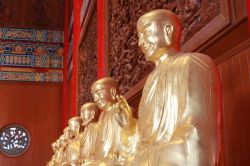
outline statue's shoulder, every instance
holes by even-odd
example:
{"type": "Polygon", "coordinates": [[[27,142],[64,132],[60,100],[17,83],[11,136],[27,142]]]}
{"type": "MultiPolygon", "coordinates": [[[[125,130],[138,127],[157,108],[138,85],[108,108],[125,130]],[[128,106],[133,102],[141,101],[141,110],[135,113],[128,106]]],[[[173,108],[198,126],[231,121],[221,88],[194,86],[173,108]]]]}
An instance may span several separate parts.
{"type": "Polygon", "coordinates": [[[188,63],[192,64],[195,63],[193,64],[198,64],[198,65],[206,67],[212,66],[216,65],[215,64],[212,58],[205,54],[199,53],[185,53],[181,54],[180,58],[181,58],[185,59],[184,58],[188,60],[188,63]]]}
{"type": "Polygon", "coordinates": [[[78,137],[83,138],[84,138],[87,130],[87,126],[85,129],[85,130],[79,133],[78,137]]]}
{"type": "Polygon", "coordinates": [[[93,122],[89,124],[88,127],[89,130],[92,130],[98,126],[96,122],[93,122]]]}

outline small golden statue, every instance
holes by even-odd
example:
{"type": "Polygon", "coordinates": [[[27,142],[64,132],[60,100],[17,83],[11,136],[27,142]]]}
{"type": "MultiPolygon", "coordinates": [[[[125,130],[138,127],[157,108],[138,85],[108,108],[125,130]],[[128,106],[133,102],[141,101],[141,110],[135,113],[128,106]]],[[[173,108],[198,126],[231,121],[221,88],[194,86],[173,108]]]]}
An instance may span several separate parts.
{"type": "Polygon", "coordinates": [[[116,96],[118,92],[118,85],[116,81],[110,77],[106,77],[98,80],[92,84],[91,88],[91,92],[93,96],[94,101],[99,108],[104,111],[100,115],[98,122],[98,136],[96,142],[97,147],[95,153],[96,165],[112,165],[121,164],[124,160],[120,157],[121,139],[121,128],[118,124],[115,118],[115,112],[117,100],[116,101],[116,96]]]}
{"type": "Polygon", "coordinates": [[[84,130],[84,131],[79,134],[80,144],[80,163],[83,165],[88,165],[92,164],[95,160],[96,138],[97,139],[98,126],[97,121],[98,121],[100,112],[99,109],[95,103],[85,103],[81,108],[80,113],[80,117],[81,117],[83,121],[82,126],[86,126],[84,130]]]}
{"type": "Polygon", "coordinates": [[[67,145],[67,137],[66,139],[65,135],[61,135],[58,140],[54,143],[53,142],[52,147],[54,154],[52,157],[52,159],[46,164],[48,165],[59,166],[63,165],[66,154],[65,153],[65,149],[67,145]]]}
{"type": "Polygon", "coordinates": [[[79,165],[80,153],[80,141],[78,137],[82,122],[82,119],[79,117],[73,117],[69,119],[68,122],[69,131],[70,139],[69,138],[67,142],[66,153],[66,165],[70,165],[75,166],[79,165]]]}
{"type": "Polygon", "coordinates": [[[147,60],[155,63],[156,67],[148,77],[144,88],[139,106],[139,117],[136,122],[133,118],[130,109],[126,101],[123,97],[117,97],[119,107],[115,116],[127,138],[137,134],[139,138],[137,152],[128,158],[125,165],[142,166],[184,166],[209,166],[216,165],[220,148],[220,131],[219,133],[221,102],[221,88],[219,76],[215,64],[210,57],[199,53],[184,53],[180,51],[181,24],[177,16],[171,12],[166,10],[161,9],[147,13],[140,18],[137,24],[137,29],[139,37],[139,44],[147,60]]]}

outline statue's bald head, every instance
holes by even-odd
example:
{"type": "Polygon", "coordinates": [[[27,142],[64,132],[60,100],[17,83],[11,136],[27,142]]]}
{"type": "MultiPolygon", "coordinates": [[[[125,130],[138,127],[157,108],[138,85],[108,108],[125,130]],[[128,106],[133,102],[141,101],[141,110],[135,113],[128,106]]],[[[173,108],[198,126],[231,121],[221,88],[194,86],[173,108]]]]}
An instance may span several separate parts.
{"type": "Polygon", "coordinates": [[[66,139],[67,137],[67,140],[70,136],[70,128],[69,127],[65,127],[63,131],[63,133],[66,139]]]}
{"type": "Polygon", "coordinates": [[[61,135],[58,140],[60,148],[64,143],[65,143],[66,139],[64,135],[61,135]]]}
{"type": "Polygon", "coordinates": [[[146,59],[151,60],[152,55],[155,54],[158,49],[169,47],[173,47],[179,50],[180,44],[181,29],[181,25],[180,21],[176,15],[170,11],[162,9],[158,9],[147,13],[140,17],[137,23],[137,29],[139,37],[139,45],[146,56],[146,59]]]}
{"type": "Polygon", "coordinates": [[[73,117],[68,120],[68,125],[70,133],[69,134],[71,138],[77,135],[78,134],[79,134],[80,129],[82,121],[82,119],[80,117],[76,116],[77,117],[73,117]]]}
{"type": "Polygon", "coordinates": [[[80,115],[83,121],[83,124],[87,124],[84,122],[92,120],[97,121],[99,117],[100,111],[98,107],[95,103],[87,103],[83,105],[82,106],[80,110],[80,115]]]}
{"type": "Polygon", "coordinates": [[[154,10],[145,14],[140,17],[137,23],[137,29],[138,29],[145,25],[149,22],[155,22],[163,26],[167,24],[170,24],[179,29],[176,29],[180,31],[181,23],[179,19],[176,14],[175,14],[169,10],[161,9],[156,9],[158,10],[154,10]]]}
{"type": "Polygon", "coordinates": [[[68,124],[69,126],[73,126],[80,125],[82,121],[80,117],[73,117],[68,120],[68,124]]]}
{"type": "Polygon", "coordinates": [[[102,78],[94,82],[91,87],[91,91],[92,93],[98,90],[104,89],[108,89],[113,88],[118,89],[118,84],[113,78],[109,77],[106,77],[102,78]]]}
{"type": "Polygon", "coordinates": [[[65,127],[63,131],[63,133],[65,133],[69,131],[69,127],[65,127]]]}
{"type": "Polygon", "coordinates": [[[91,87],[91,91],[94,101],[100,109],[105,110],[109,108],[110,106],[116,102],[115,99],[116,94],[118,90],[118,84],[113,78],[109,77],[104,77],[106,78],[102,78],[94,82],[91,87]]]}

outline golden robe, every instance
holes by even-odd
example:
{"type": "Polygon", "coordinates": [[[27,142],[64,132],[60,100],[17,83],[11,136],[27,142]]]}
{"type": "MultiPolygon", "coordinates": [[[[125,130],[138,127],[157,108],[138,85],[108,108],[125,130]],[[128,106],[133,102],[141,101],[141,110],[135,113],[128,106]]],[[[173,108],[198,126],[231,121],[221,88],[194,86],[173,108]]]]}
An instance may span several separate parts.
{"type": "Polygon", "coordinates": [[[63,165],[64,164],[65,156],[66,156],[65,153],[65,148],[64,147],[60,147],[58,150],[57,149],[55,153],[52,157],[53,165],[56,166],[63,165]]]}
{"type": "Polygon", "coordinates": [[[84,132],[80,134],[81,136],[80,156],[82,163],[91,163],[95,161],[95,157],[96,141],[97,137],[98,127],[97,123],[91,123],[86,127],[85,128],[84,132]]]}
{"type": "Polygon", "coordinates": [[[140,166],[197,166],[211,166],[216,164],[218,157],[218,153],[220,149],[220,135],[219,131],[221,107],[221,88],[219,76],[215,64],[208,56],[197,53],[179,53],[179,55],[171,56],[157,66],[147,79],[143,92],[139,107],[138,131],[140,138],[140,145],[138,153],[131,159],[127,165],[140,166]]]}
{"type": "Polygon", "coordinates": [[[101,162],[106,164],[107,165],[114,165],[119,159],[119,154],[121,142],[121,128],[118,124],[115,118],[115,109],[112,105],[112,107],[110,110],[106,110],[102,112],[99,118],[98,123],[98,130],[96,143],[95,158],[97,162],[101,162]]]}
{"type": "Polygon", "coordinates": [[[78,137],[68,140],[68,144],[66,148],[66,156],[67,164],[70,165],[70,164],[73,165],[77,165],[79,164],[80,154],[80,141],[79,137],[78,137]]]}

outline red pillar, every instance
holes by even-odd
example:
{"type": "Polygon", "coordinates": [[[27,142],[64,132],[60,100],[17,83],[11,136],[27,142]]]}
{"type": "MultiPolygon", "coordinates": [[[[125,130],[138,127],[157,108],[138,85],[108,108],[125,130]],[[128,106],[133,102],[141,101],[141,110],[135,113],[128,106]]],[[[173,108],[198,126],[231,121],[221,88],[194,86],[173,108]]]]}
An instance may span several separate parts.
{"type": "Polygon", "coordinates": [[[105,0],[98,0],[97,3],[97,60],[98,74],[97,72],[98,78],[101,78],[105,76],[105,8],[105,0]]]}
{"type": "Polygon", "coordinates": [[[80,15],[81,1],[79,0],[73,0],[73,21],[73,55],[72,60],[73,64],[72,73],[72,110],[71,114],[72,116],[76,116],[77,112],[77,84],[78,66],[78,50],[80,35],[80,15]]]}
{"type": "Polygon", "coordinates": [[[67,65],[67,56],[69,48],[68,32],[69,24],[69,0],[65,0],[65,13],[64,18],[65,16],[64,33],[64,53],[63,70],[63,84],[62,101],[62,129],[66,127],[67,123],[68,116],[67,111],[67,86],[68,88],[67,81],[68,70],[67,65]]]}

